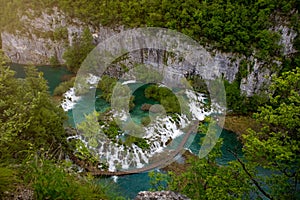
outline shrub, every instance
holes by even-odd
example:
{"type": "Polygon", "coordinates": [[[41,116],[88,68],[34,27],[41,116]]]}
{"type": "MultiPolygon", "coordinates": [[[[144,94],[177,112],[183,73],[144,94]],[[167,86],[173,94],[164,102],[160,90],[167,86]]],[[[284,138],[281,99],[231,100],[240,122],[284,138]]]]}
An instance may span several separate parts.
{"type": "Polygon", "coordinates": [[[43,159],[30,162],[28,166],[25,166],[27,170],[25,174],[27,182],[34,188],[34,194],[36,199],[109,199],[105,193],[108,190],[104,186],[100,184],[96,184],[90,176],[84,177],[80,177],[71,171],[66,170],[69,166],[65,164],[57,164],[52,161],[43,159]]]}
{"type": "Polygon", "coordinates": [[[144,125],[142,126],[146,126],[150,124],[151,122],[151,120],[149,116],[145,117],[144,116],[141,120],[141,123],[144,125]]]}
{"type": "Polygon", "coordinates": [[[159,87],[156,85],[152,85],[145,89],[145,97],[147,98],[151,98],[160,102],[161,104],[165,109],[167,113],[179,113],[180,111],[180,105],[178,100],[171,90],[165,87],[159,87]]]}
{"type": "Polygon", "coordinates": [[[0,196],[2,196],[2,195],[5,191],[9,191],[13,189],[14,185],[17,181],[17,179],[15,175],[15,171],[6,167],[0,167],[0,196]]]}
{"type": "Polygon", "coordinates": [[[66,92],[72,87],[74,86],[75,78],[74,76],[71,80],[60,83],[54,90],[53,95],[56,96],[60,96],[64,94],[66,92]]]}

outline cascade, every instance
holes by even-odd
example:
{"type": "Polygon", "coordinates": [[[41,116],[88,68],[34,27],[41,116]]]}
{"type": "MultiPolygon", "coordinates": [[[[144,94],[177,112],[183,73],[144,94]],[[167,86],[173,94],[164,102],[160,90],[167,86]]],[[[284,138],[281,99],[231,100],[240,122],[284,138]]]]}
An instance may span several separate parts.
{"type": "Polygon", "coordinates": [[[81,97],[76,96],[75,93],[75,88],[73,87],[71,88],[65,93],[63,95],[64,98],[61,104],[62,107],[64,111],[67,111],[73,109],[76,104],[80,98],[81,97]]]}
{"type": "MultiPolygon", "coordinates": [[[[82,136],[71,136],[74,138],[80,139],[86,146],[98,155],[101,160],[108,164],[108,171],[127,170],[133,168],[141,168],[148,164],[151,157],[160,153],[167,147],[169,142],[185,133],[181,129],[188,126],[194,119],[203,120],[205,116],[211,114],[211,111],[205,111],[204,106],[206,98],[203,94],[197,93],[191,90],[186,90],[185,93],[188,99],[188,104],[189,112],[193,115],[191,120],[186,114],[177,114],[176,121],[169,116],[156,116],[152,123],[146,127],[142,127],[145,133],[144,137],[151,148],[144,150],[134,144],[126,146],[114,143],[108,140],[98,140],[98,148],[91,148],[86,139],[82,136]]],[[[79,101],[81,97],[75,95],[75,89],[72,88],[64,94],[65,100],[61,103],[65,111],[73,109],[79,101]]],[[[113,117],[117,117],[125,122],[130,118],[129,114],[124,111],[118,111],[112,110],[113,117]]],[[[90,86],[90,88],[95,87],[99,80],[99,77],[90,75],[87,79],[87,82],[90,86]]],[[[123,84],[135,83],[134,79],[129,81],[123,82],[123,84]]]]}

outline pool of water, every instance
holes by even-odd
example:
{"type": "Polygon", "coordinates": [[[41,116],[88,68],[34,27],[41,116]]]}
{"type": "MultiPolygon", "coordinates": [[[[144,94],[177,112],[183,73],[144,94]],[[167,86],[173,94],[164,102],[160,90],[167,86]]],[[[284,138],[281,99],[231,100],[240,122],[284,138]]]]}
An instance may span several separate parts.
{"type": "MultiPolygon", "coordinates": [[[[47,81],[48,82],[49,90],[50,94],[53,94],[54,89],[64,80],[65,76],[69,76],[74,74],[73,73],[69,71],[68,71],[66,67],[62,67],[44,66],[39,66],[37,67],[38,71],[43,72],[44,77],[47,81]]],[[[15,76],[19,78],[25,78],[24,65],[16,64],[11,64],[10,67],[12,70],[16,71],[16,75],[15,76]]]]}
{"type": "Polygon", "coordinates": [[[149,113],[147,110],[146,112],[142,110],[141,109],[142,105],[145,104],[150,104],[154,105],[160,103],[156,101],[151,99],[147,99],[144,94],[144,90],[150,85],[147,84],[143,85],[136,83],[133,84],[128,84],[132,91],[133,91],[134,101],[135,106],[130,112],[131,117],[133,121],[139,124],[141,123],[141,119],[144,117],[146,117],[150,114],[149,113]]]}
{"type": "MultiPolygon", "coordinates": [[[[118,191],[125,197],[132,199],[136,196],[139,191],[149,190],[151,187],[149,180],[148,173],[141,173],[139,174],[128,175],[124,176],[107,178],[106,180],[116,182],[118,191]]],[[[140,109],[143,103],[155,104],[159,102],[151,100],[145,98],[144,94],[144,90],[148,85],[141,86],[136,83],[134,84],[129,84],[132,90],[134,90],[135,102],[134,100],[135,105],[134,109],[130,113],[132,118],[136,123],[140,123],[142,117],[148,116],[148,112],[143,111],[140,109]]],[[[222,148],[223,156],[217,161],[221,164],[225,164],[229,161],[235,159],[232,155],[226,151],[226,148],[231,148],[229,149],[236,150],[241,156],[242,154],[241,149],[242,145],[237,139],[236,135],[234,133],[223,130],[221,136],[223,139],[223,144],[222,148]]],[[[53,94],[53,91],[59,84],[63,79],[62,79],[65,75],[69,75],[73,74],[66,69],[67,68],[61,67],[41,66],[37,69],[44,73],[44,78],[48,81],[50,93],[53,94]]],[[[187,148],[192,152],[197,155],[200,149],[200,144],[201,134],[193,134],[189,139],[189,145],[185,147],[187,148]]],[[[104,111],[110,105],[101,98],[96,98],[95,106],[97,111],[104,111]]],[[[16,76],[22,78],[25,76],[24,70],[22,65],[12,64],[11,68],[17,72],[16,76]]],[[[74,122],[73,117],[72,110],[68,111],[69,120],[69,124],[74,126],[74,122]]],[[[87,100],[83,97],[78,101],[78,106],[82,106],[82,109],[86,109],[84,106],[84,102],[87,100]]],[[[97,90],[95,96],[98,97],[101,93],[101,91],[97,90]]],[[[180,137],[176,139],[180,142],[180,138],[180,137]]]]}

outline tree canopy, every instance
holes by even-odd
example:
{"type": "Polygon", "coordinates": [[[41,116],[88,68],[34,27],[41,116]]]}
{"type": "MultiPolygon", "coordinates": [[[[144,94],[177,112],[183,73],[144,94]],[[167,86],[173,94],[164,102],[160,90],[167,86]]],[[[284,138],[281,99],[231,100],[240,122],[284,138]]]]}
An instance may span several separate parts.
{"type": "Polygon", "coordinates": [[[235,156],[236,160],[230,162],[226,165],[218,165],[216,159],[221,156],[220,151],[221,140],[215,147],[211,153],[206,157],[202,159],[193,159],[188,162],[190,165],[186,171],[181,174],[177,174],[171,173],[168,184],[168,188],[182,193],[193,199],[251,199],[255,198],[276,199],[300,199],[299,183],[300,163],[300,122],[299,118],[300,108],[300,68],[296,68],[295,70],[284,73],[279,77],[274,79],[272,87],[274,93],[270,96],[270,103],[259,108],[259,112],[254,115],[262,125],[261,130],[257,132],[251,129],[243,134],[243,150],[244,154],[242,158],[236,152],[231,149],[226,149],[235,156]]]}
{"type": "MultiPolygon", "coordinates": [[[[24,153],[26,156],[26,149],[44,150],[46,152],[53,153],[64,146],[62,143],[65,142],[63,123],[66,118],[62,108],[61,108],[53,102],[48,90],[47,83],[40,72],[39,73],[35,67],[25,67],[26,77],[25,79],[18,79],[14,77],[14,72],[2,62],[0,69],[0,137],[1,157],[12,156],[12,158],[20,158],[24,153]]],[[[3,55],[1,55],[1,62],[2,60],[3,55]]]]}
{"type": "Polygon", "coordinates": [[[260,180],[262,185],[269,189],[267,192],[272,199],[296,199],[300,197],[299,185],[300,161],[300,122],[299,118],[300,108],[300,68],[296,68],[295,70],[281,74],[283,75],[275,79],[272,88],[274,90],[274,94],[270,96],[270,103],[267,105],[260,108],[260,112],[254,115],[263,125],[263,127],[260,132],[257,132],[250,130],[243,136],[245,140],[244,148],[245,156],[248,162],[244,164],[249,166],[249,168],[259,166],[270,173],[271,175],[267,177],[261,177],[258,175],[255,176],[256,179],[260,180]]]}
{"type": "Polygon", "coordinates": [[[258,0],[244,1],[240,1],[230,0],[226,1],[216,0],[205,1],[185,0],[155,0],[141,1],[129,0],[123,1],[117,0],[107,0],[103,1],[93,0],[89,1],[77,0],[51,0],[31,1],[13,0],[15,1],[4,0],[3,9],[0,24],[3,28],[12,29],[16,26],[20,26],[18,18],[13,11],[17,8],[21,14],[28,8],[36,10],[37,14],[43,8],[50,8],[57,6],[64,11],[71,17],[76,17],[83,21],[96,27],[100,24],[104,25],[113,26],[124,25],[128,27],[141,27],[141,26],[170,28],[181,32],[189,36],[203,44],[212,46],[227,52],[235,52],[248,56],[253,55],[260,59],[265,59],[269,57],[280,56],[282,52],[278,42],[280,38],[278,33],[272,29],[278,21],[276,15],[281,17],[296,26],[299,19],[299,14],[295,11],[299,9],[300,2],[296,0],[270,0],[262,1],[258,0]]]}
{"type": "Polygon", "coordinates": [[[92,177],[80,177],[72,168],[72,164],[64,161],[65,156],[71,149],[67,143],[66,135],[63,124],[66,118],[65,114],[62,108],[54,102],[48,90],[47,83],[42,74],[34,66],[29,66],[25,68],[26,76],[23,80],[15,77],[15,72],[6,65],[6,61],[2,52],[0,54],[0,199],[11,199],[10,195],[16,193],[16,187],[23,189],[25,188],[34,193],[26,198],[45,199],[114,199],[118,198],[118,193],[108,194],[113,190],[101,183],[95,183],[92,177]]]}
{"type": "Polygon", "coordinates": [[[66,61],[66,64],[69,69],[74,72],[78,72],[77,71],[86,57],[92,50],[95,46],[93,43],[93,38],[91,33],[89,29],[85,28],[83,32],[80,36],[76,35],[73,37],[72,44],[71,46],[67,48],[68,49],[64,52],[63,57],[66,61]]]}

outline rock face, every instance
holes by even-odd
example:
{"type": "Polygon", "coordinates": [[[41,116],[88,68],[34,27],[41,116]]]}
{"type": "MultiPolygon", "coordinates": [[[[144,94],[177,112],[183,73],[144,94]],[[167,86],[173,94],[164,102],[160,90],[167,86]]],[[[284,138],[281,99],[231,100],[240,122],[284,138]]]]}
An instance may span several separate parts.
{"type": "Polygon", "coordinates": [[[160,191],[156,192],[142,191],[144,192],[139,192],[137,196],[134,200],[189,200],[191,199],[186,197],[186,196],[176,193],[172,191],[160,191]]]}
{"type": "Polygon", "coordinates": [[[46,38],[40,38],[34,34],[23,36],[25,35],[17,35],[6,32],[1,32],[2,43],[2,48],[6,55],[10,58],[12,62],[16,63],[25,64],[50,64],[50,58],[56,55],[59,62],[61,63],[63,62],[62,55],[65,50],[65,48],[58,43],[46,38]]]}
{"type": "MultiPolygon", "coordinates": [[[[38,64],[36,65],[50,64],[50,59],[55,57],[60,64],[64,63],[62,56],[67,46],[72,45],[72,39],[76,34],[80,35],[86,26],[84,23],[77,19],[71,18],[67,16],[56,8],[53,8],[51,14],[43,12],[37,17],[33,18],[28,16],[35,15],[33,10],[29,10],[27,15],[22,16],[20,20],[23,27],[19,30],[17,30],[13,33],[4,31],[1,33],[2,49],[12,62],[22,64],[38,64]]],[[[110,28],[100,26],[98,27],[94,27],[88,26],[93,34],[95,44],[113,35],[123,27],[119,27],[116,31],[110,28]]]]}
{"type": "MultiPolygon", "coordinates": [[[[2,49],[12,62],[23,64],[50,64],[50,60],[54,59],[59,63],[64,64],[63,54],[67,46],[72,45],[72,39],[76,34],[80,35],[85,27],[89,27],[93,35],[94,42],[98,43],[124,30],[123,26],[113,28],[100,26],[94,27],[85,24],[79,20],[67,16],[57,8],[53,8],[52,12],[43,12],[39,15],[35,14],[33,10],[29,10],[27,15],[22,16],[20,19],[23,25],[22,30],[17,30],[13,33],[4,31],[1,33],[2,49]]],[[[260,92],[264,86],[268,85],[274,72],[272,72],[264,66],[266,63],[260,62],[253,58],[246,58],[242,56],[230,53],[218,52],[211,52],[213,59],[217,64],[219,68],[219,74],[230,82],[235,80],[240,69],[242,59],[248,62],[246,76],[242,77],[240,88],[248,97],[260,92]]],[[[168,70],[168,77],[172,77],[172,74],[197,74],[197,72],[192,64],[179,61],[172,60],[172,57],[165,57],[164,52],[160,51],[148,51],[143,52],[143,57],[138,57],[142,63],[149,62],[161,63],[165,62],[174,66],[168,70]]],[[[288,55],[294,52],[293,41],[297,34],[291,29],[279,18],[277,26],[271,29],[279,32],[282,36],[280,42],[283,46],[283,54],[288,55]]],[[[120,76],[121,66],[116,66],[109,73],[115,76],[120,76]]],[[[273,62],[274,68],[280,68],[281,62],[273,62]]],[[[136,52],[131,55],[137,55],[141,52],[136,52]]]]}
{"type": "Polygon", "coordinates": [[[294,30],[289,28],[288,26],[283,25],[279,25],[275,27],[274,26],[273,30],[281,33],[281,39],[279,43],[280,44],[283,46],[283,53],[284,55],[288,55],[294,53],[295,51],[294,47],[293,46],[293,42],[297,34],[294,30]]]}

